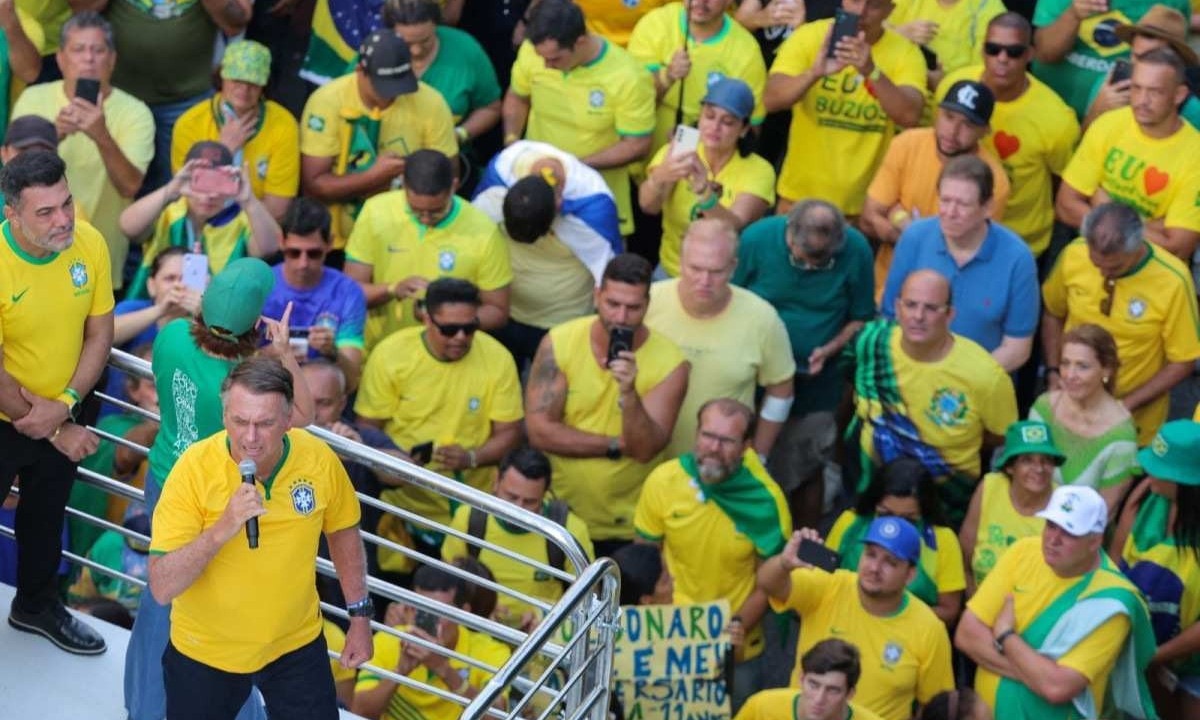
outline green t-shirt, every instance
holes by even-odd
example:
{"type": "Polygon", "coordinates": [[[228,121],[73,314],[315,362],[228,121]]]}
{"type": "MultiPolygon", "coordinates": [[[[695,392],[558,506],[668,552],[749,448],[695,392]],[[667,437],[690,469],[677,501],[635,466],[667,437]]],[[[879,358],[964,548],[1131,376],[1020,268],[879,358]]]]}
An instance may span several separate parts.
{"type": "Polygon", "coordinates": [[[844,369],[839,361],[830,358],[820,374],[807,375],[808,359],[815,348],[830,341],[847,323],[856,320],[868,321],[875,316],[873,257],[866,239],[857,229],[847,228],[845,245],[833,258],[832,266],[825,269],[803,269],[791,264],[785,237],[787,216],[772,216],[753,223],[742,234],[733,283],[746,288],[768,301],[776,310],[787,328],[798,372],[792,414],[799,415],[821,410],[833,410],[841,399],[844,383],[844,369]]]}
{"type": "Polygon", "coordinates": [[[194,97],[211,90],[213,47],[219,30],[198,0],[114,0],[108,3],[104,14],[112,26],[117,53],[117,61],[112,80],[113,84],[149,105],[178,101],[194,97]]]}
{"type": "MultiPolygon", "coordinates": [[[[67,506],[101,518],[106,516],[110,496],[103,490],[83,481],[73,483],[67,506]]],[[[67,518],[70,551],[85,557],[104,530],[98,526],[69,514],[67,518]]],[[[82,468],[111,477],[114,473],[116,445],[109,440],[100,440],[96,452],[84,459],[80,464],[82,468]]],[[[130,430],[142,422],[141,416],[131,413],[104,416],[97,424],[98,429],[118,437],[123,437],[130,430]]]]}
{"type": "Polygon", "coordinates": [[[190,335],[190,319],[180,318],[167,323],[160,331],[154,342],[152,367],[161,410],[161,426],[149,453],[149,474],[161,485],[165,481],[179,456],[194,443],[211,435],[223,428],[222,410],[219,389],[225,378],[239,361],[214,357],[199,349],[190,335]]]}
{"type": "MultiPolygon", "coordinates": [[[[1080,118],[1085,115],[1092,90],[1097,78],[1105,77],[1115,59],[1130,57],[1130,47],[1115,36],[1114,29],[1119,25],[1136,23],[1153,5],[1164,4],[1177,10],[1185,17],[1191,17],[1191,9],[1188,0],[1115,0],[1109,3],[1110,10],[1087,18],[1081,22],[1075,43],[1063,60],[1049,64],[1034,62],[1033,74],[1055,90],[1080,118]]],[[[1049,26],[1072,5],[1071,0],[1038,0],[1033,19],[1033,25],[1039,28],[1049,26]]]]}
{"type": "Polygon", "coordinates": [[[443,96],[450,108],[456,123],[460,123],[469,113],[501,98],[501,91],[494,68],[480,44],[466,32],[446,26],[438,26],[436,32],[439,43],[438,54],[420,79],[434,88],[443,96]]]}

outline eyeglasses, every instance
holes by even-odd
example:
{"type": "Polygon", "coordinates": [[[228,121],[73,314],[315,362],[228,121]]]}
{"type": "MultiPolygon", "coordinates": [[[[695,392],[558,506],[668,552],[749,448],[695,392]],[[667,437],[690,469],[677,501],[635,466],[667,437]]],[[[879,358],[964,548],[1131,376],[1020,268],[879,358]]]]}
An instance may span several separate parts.
{"type": "Polygon", "coordinates": [[[997,56],[1004,52],[1010,59],[1016,59],[1024,55],[1027,51],[1029,46],[1025,44],[1004,44],[992,42],[985,42],[984,47],[985,54],[989,56],[997,56]]]}
{"type": "Polygon", "coordinates": [[[471,337],[480,327],[480,321],[477,319],[469,323],[459,324],[452,323],[444,324],[438,322],[430,318],[431,323],[437,328],[441,335],[447,338],[451,338],[457,336],[460,332],[471,337]]]}
{"type": "Polygon", "coordinates": [[[327,250],[319,248],[302,249],[298,248],[287,248],[283,250],[284,256],[289,259],[294,260],[298,259],[302,256],[306,256],[309,260],[319,260],[324,258],[327,250]]]}
{"type": "Polygon", "coordinates": [[[1100,312],[1106,316],[1110,316],[1114,300],[1116,281],[1114,278],[1106,278],[1104,284],[1106,295],[1101,301],[1100,306],[1100,312]]]}

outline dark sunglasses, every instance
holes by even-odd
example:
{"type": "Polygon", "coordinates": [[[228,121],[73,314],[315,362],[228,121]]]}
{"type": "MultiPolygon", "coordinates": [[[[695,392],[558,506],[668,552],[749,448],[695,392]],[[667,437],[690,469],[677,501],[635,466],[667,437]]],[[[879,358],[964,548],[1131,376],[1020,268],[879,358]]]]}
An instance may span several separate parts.
{"type": "Polygon", "coordinates": [[[1106,296],[1101,300],[1100,309],[1101,313],[1106,316],[1110,316],[1114,300],[1116,280],[1112,278],[1106,278],[1104,285],[1106,296]]]}
{"type": "Polygon", "coordinates": [[[984,52],[989,56],[997,56],[1004,52],[1010,59],[1016,59],[1024,55],[1030,46],[1023,44],[1004,44],[992,42],[985,42],[984,47],[984,52]]]}
{"type": "Polygon", "coordinates": [[[480,321],[477,319],[469,323],[461,324],[442,324],[430,318],[432,323],[444,337],[449,338],[454,337],[460,333],[470,336],[474,334],[480,327],[480,321]]]}
{"type": "Polygon", "coordinates": [[[321,260],[326,254],[326,250],[317,248],[309,249],[289,248],[282,251],[286,258],[294,260],[299,259],[302,255],[311,260],[321,260]]]}

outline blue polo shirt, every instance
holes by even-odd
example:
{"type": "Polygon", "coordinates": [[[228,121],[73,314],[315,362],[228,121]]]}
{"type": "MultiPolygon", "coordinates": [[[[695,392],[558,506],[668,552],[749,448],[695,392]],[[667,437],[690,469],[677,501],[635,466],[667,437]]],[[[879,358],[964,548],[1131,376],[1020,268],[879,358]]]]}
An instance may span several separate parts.
{"type": "Polygon", "coordinates": [[[987,235],[976,255],[960,268],[950,254],[937,217],[931,217],[912,223],[900,236],[886,281],[881,310],[886,317],[894,318],[896,301],[905,278],[913,271],[932,268],[950,280],[956,315],[950,326],[951,331],[969,338],[991,352],[1001,344],[1003,337],[1024,338],[1032,336],[1036,329],[1040,312],[1040,297],[1035,259],[1025,242],[1010,229],[989,220],[987,235]]]}

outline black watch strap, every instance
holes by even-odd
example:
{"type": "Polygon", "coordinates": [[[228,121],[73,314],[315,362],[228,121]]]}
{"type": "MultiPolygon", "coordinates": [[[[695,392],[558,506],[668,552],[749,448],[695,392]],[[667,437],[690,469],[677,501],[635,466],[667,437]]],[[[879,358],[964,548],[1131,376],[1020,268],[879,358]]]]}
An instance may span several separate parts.
{"type": "Polygon", "coordinates": [[[372,600],[369,595],[353,603],[348,604],[346,608],[347,612],[350,617],[360,617],[373,618],[374,614],[374,605],[372,600]]]}

